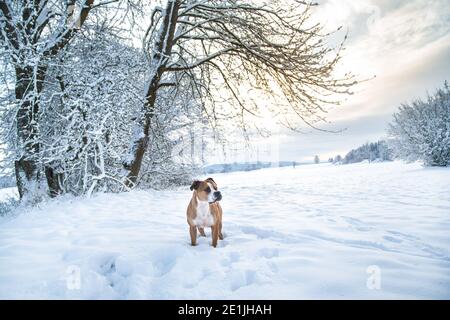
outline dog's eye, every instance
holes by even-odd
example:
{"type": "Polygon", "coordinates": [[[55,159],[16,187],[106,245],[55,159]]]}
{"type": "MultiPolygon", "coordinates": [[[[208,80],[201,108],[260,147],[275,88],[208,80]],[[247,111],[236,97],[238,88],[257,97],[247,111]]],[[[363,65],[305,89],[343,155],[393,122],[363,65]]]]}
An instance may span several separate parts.
{"type": "Polygon", "coordinates": [[[211,188],[209,187],[208,186],[205,190],[205,192],[210,193],[211,192],[211,188]]]}

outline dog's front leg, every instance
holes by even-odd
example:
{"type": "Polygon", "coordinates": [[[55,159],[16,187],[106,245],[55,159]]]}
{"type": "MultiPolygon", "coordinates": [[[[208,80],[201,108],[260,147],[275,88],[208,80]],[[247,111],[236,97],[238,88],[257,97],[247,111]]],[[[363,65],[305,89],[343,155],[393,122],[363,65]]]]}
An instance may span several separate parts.
{"type": "Polygon", "coordinates": [[[212,243],[213,247],[216,247],[217,245],[218,240],[219,236],[219,230],[218,226],[213,226],[211,227],[212,235],[212,243]]]}
{"type": "Polygon", "coordinates": [[[191,241],[191,245],[194,246],[196,245],[197,231],[197,230],[196,226],[190,226],[190,231],[189,229],[190,233],[191,241]]]}

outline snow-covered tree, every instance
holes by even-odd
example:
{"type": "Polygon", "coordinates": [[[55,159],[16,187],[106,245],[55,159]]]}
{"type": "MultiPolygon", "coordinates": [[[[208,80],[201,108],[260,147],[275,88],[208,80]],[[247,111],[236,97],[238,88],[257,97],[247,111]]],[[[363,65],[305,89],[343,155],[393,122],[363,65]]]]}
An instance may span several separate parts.
{"type": "Polygon", "coordinates": [[[1,147],[5,156],[0,167],[14,169],[20,197],[48,191],[52,197],[65,192],[81,194],[102,190],[117,191],[140,185],[161,187],[188,180],[191,172],[203,161],[208,141],[212,139],[222,142],[228,138],[222,132],[240,128],[246,136],[251,128],[265,133],[264,128],[259,128],[256,120],[267,115],[277,122],[294,129],[299,119],[314,127],[316,122],[322,120],[325,106],[339,103],[336,97],[351,93],[350,89],[356,82],[351,74],[337,76],[334,71],[340,60],[342,44],[335,48],[328,47],[324,41],[328,35],[319,24],[310,23],[311,4],[305,2],[220,0],[157,0],[162,6],[130,0],[46,0],[24,1],[0,0],[0,53],[3,83],[0,91],[1,147]],[[136,43],[136,37],[141,37],[143,49],[136,43]],[[142,23],[149,24],[148,28],[141,29],[142,23]]]}
{"type": "Polygon", "coordinates": [[[314,162],[315,164],[319,164],[320,163],[320,159],[318,155],[315,155],[314,158],[314,162]]]}
{"type": "Polygon", "coordinates": [[[333,163],[337,164],[341,164],[342,160],[342,156],[340,155],[336,155],[338,156],[335,156],[333,163]]]}
{"type": "MultiPolygon", "coordinates": [[[[172,87],[178,88],[183,81],[193,98],[199,99],[209,121],[216,126],[227,119],[245,128],[252,122],[249,118],[260,116],[263,108],[259,106],[260,99],[254,99],[248,93],[249,89],[278,101],[268,107],[273,117],[286,126],[293,127],[292,114],[312,126],[323,118],[324,105],[339,103],[331,96],[350,93],[350,87],[356,83],[352,75],[346,75],[341,78],[335,76],[334,71],[341,57],[342,44],[335,52],[324,44],[327,33],[323,32],[321,25],[309,22],[311,4],[301,1],[277,1],[203,0],[167,0],[164,7],[156,7],[149,16],[150,23],[143,40],[148,59],[147,79],[144,93],[145,101],[137,118],[135,139],[132,143],[130,158],[123,166],[128,172],[126,184],[133,187],[139,176],[143,160],[148,147],[161,89],[172,87]]],[[[164,108],[172,108],[171,103],[164,108]]]]}
{"type": "Polygon", "coordinates": [[[394,114],[393,120],[389,126],[388,132],[390,136],[389,143],[396,157],[409,161],[422,160],[425,165],[434,166],[446,166],[450,165],[450,88],[446,81],[444,86],[436,91],[433,95],[428,95],[427,99],[418,99],[409,104],[404,104],[400,107],[398,112],[394,114]]]}
{"type": "MultiPolygon", "coordinates": [[[[142,50],[136,48],[99,22],[78,34],[72,41],[72,45],[58,55],[59,63],[49,65],[46,77],[46,83],[40,94],[40,107],[39,128],[41,133],[40,150],[36,160],[45,170],[45,175],[51,197],[66,192],[78,195],[98,191],[118,191],[126,189],[123,184],[123,163],[125,162],[130,140],[133,136],[133,125],[136,115],[143,104],[142,95],[145,73],[145,59],[142,50]]],[[[137,182],[141,185],[161,188],[169,185],[189,181],[194,163],[185,150],[189,148],[191,141],[184,139],[193,128],[193,123],[201,123],[201,106],[184,94],[181,85],[177,96],[172,87],[161,92],[155,114],[149,151],[143,160],[143,173],[137,182]],[[174,106],[169,109],[158,108],[169,103],[174,106]]],[[[5,114],[5,123],[14,118],[14,107],[5,114]]]]}
{"type": "MultiPolygon", "coordinates": [[[[2,141],[5,167],[15,166],[17,184],[21,198],[28,193],[43,193],[47,191],[52,196],[65,192],[78,194],[100,190],[123,190],[123,167],[133,130],[132,124],[143,103],[145,60],[142,50],[135,49],[130,39],[131,29],[139,32],[134,13],[143,12],[140,1],[124,0],[101,1],[81,0],[57,1],[43,0],[39,1],[0,1],[0,29],[1,51],[4,84],[1,91],[2,141]]],[[[169,172],[171,177],[179,174],[170,153],[178,141],[172,135],[182,127],[191,124],[194,117],[181,116],[182,107],[158,114],[155,118],[156,125],[152,129],[152,150],[144,159],[147,171],[153,173],[154,180],[169,172]],[[179,121],[172,121],[176,114],[179,121]]],[[[158,97],[161,104],[174,102],[174,97],[163,93],[158,97]]],[[[188,97],[183,97],[185,105],[192,102],[188,97]]],[[[187,170],[182,166],[182,174],[186,175],[187,170]]]]}
{"type": "Polygon", "coordinates": [[[392,161],[392,154],[390,150],[386,141],[382,140],[374,143],[367,143],[357,148],[352,150],[348,153],[346,155],[343,160],[343,164],[355,163],[367,160],[370,162],[375,161],[392,161]]]}
{"type": "Polygon", "coordinates": [[[136,84],[142,83],[144,75],[143,64],[144,58],[140,50],[136,50],[106,30],[101,26],[90,28],[74,41],[73,46],[60,55],[60,64],[49,68],[46,87],[41,97],[42,111],[40,129],[43,134],[41,160],[45,164],[48,184],[53,192],[69,191],[76,194],[105,189],[110,190],[121,181],[121,168],[122,156],[126,153],[127,141],[131,136],[129,125],[132,116],[141,103],[140,94],[144,88],[136,84]]]}
{"type": "Polygon", "coordinates": [[[15,109],[14,124],[14,149],[15,169],[17,184],[21,198],[29,191],[38,185],[42,171],[47,173],[52,171],[42,167],[38,160],[42,146],[40,126],[41,104],[41,95],[44,88],[49,67],[57,63],[59,54],[66,48],[75,35],[84,25],[90,13],[104,6],[113,6],[119,0],[103,1],[97,3],[93,0],[69,0],[65,1],[47,0],[21,1],[3,0],[0,3],[0,44],[3,61],[13,83],[13,94],[9,100],[9,104],[15,109]]]}

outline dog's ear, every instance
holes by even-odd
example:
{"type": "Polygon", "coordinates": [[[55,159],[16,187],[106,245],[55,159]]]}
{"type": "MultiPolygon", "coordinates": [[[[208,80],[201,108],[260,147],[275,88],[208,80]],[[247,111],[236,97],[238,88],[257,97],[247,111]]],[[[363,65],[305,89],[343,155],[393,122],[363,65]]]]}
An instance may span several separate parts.
{"type": "Polygon", "coordinates": [[[214,179],[210,177],[205,180],[208,181],[208,180],[214,182],[212,183],[217,183],[213,180],[214,179]]]}
{"type": "Polygon", "coordinates": [[[195,180],[190,187],[190,189],[191,191],[195,189],[196,190],[197,190],[200,184],[200,181],[196,180],[195,180]]]}

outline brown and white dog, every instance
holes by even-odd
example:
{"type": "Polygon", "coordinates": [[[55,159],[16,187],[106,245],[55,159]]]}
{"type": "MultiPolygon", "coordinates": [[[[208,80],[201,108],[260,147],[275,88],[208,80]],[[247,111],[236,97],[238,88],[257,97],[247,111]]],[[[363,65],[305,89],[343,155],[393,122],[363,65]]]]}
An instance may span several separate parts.
{"type": "Polygon", "coordinates": [[[222,209],[218,201],[222,199],[221,193],[218,189],[216,182],[211,177],[203,181],[195,180],[190,187],[191,191],[193,190],[193,195],[187,209],[187,220],[189,227],[191,242],[192,247],[196,245],[197,233],[197,228],[198,228],[200,235],[206,237],[204,230],[205,227],[211,227],[212,235],[212,243],[213,247],[217,246],[218,239],[223,240],[222,227],[222,209]]]}

